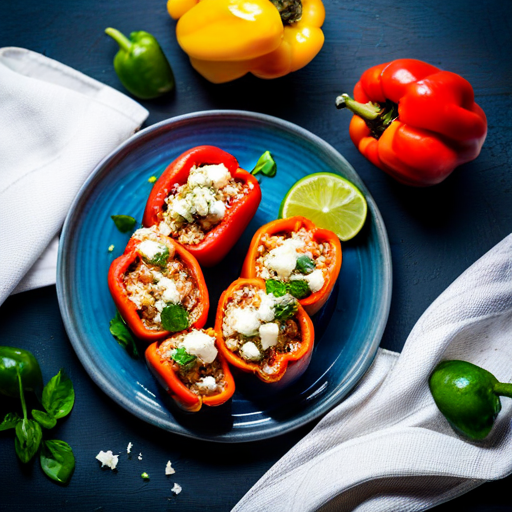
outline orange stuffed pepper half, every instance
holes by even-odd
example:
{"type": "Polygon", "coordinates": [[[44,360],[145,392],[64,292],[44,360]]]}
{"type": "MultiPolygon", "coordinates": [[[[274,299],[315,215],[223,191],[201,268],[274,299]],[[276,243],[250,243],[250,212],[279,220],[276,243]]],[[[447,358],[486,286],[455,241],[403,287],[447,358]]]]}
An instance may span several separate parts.
{"type": "Polygon", "coordinates": [[[144,227],[158,226],[160,232],[171,237],[177,241],[196,257],[200,264],[207,267],[214,266],[222,260],[237,241],[256,212],[261,200],[261,191],[257,179],[248,172],[240,168],[235,157],[216,147],[210,146],[200,146],[188,150],[171,163],[156,182],[148,199],[143,219],[144,227]]]}
{"type": "Polygon", "coordinates": [[[247,279],[240,278],[231,284],[220,298],[216,317],[215,328],[218,338],[218,348],[229,363],[245,372],[253,373],[265,383],[279,383],[280,387],[291,384],[301,376],[309,365],[314,345],[314,328],[311,320],[295,297],[289,294],[277,297],[267,292],[265,280],[259,278],[247,279]]]}
{"type": "Polygon", "coordinates": [[[208,315],[209,305],[208,290],[200,267],[196,259],[187,251],[172,239],[161,234],[154,227],[138,229],[132,236],[123,255],[114,260],[109,268],[108,281],[109,289],[119,312],[128,326],[138,338],[150,343],[168,337],[171,333],[181,331],[190,327],[203,328],[208,315]]]}
{"type": "Polygon", "coordinates": [[[275,296],[288,293],[296,297],[309,315],[315,314],[325,304],[331,293],[340,271],[342,260],[342,253],[340,241],[334,233],[328,230],[317,228],[314,223],[303,217],[298,216],[273,221],[261,227],[255,234],[250,245],[242,270],[242,278],[263,278],[275,296]]]}
{"type": "Polygon", "coordinates": [[[223,404],[231,398],[235,390],[235,384],[227,363],[222,354],[216,349],[217,335],[213,329],[200,330],[192,329],[175,334],[162,342],[155,342],[146,349],[146,359],[149,369],[158,381],[181,409],[190,412],[198,412],[203,405],[210,406],[218,406],[223,404]]]}

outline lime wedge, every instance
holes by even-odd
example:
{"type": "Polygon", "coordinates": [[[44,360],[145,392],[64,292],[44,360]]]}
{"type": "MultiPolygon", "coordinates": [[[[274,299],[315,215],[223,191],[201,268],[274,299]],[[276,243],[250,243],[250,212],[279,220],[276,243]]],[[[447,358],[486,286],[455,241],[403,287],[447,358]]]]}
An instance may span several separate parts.
{"type": "Polygon", "coordinates": [[[279,214],[280,218],[299,216],[306,217],[319,227],[333,231],[343,242],[352,239],[361,229],[364,224],[367,214],[367,202],[358,188],[349,181],[334,173],[321,172],[309,175],[296,182],[290,189],[281,203],[279,214]]]}

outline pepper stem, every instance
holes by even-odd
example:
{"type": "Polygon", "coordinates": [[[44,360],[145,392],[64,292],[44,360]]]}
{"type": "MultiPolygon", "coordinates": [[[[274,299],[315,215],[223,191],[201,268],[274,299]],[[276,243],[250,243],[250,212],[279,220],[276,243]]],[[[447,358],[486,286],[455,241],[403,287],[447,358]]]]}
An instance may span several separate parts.
{"type": "Polygon", "coordinates": [[[17,369],[17,375],[19,383],[19,388],[20,396],[22,407],[24,418],[26,421],[27,419],[27,412],[26,405],[25,401],[21,375],[18,368],[17,369]]]}
{"type": "Polygon", "coordinates": [[[354,100],[348,94],[344,93],[336,98],[336,108],[341,109],[346,108],[351,111],[355,114],[366,120],[374,120],[380,115],[383,110],[380,105],[370,102],[363,104],[354,100]]]}
{"type": "Polygon", "coordinates": [[[505,396],[511,398],[512,398],[512,384],[510,383],[501,383],[499,382],[494,385],[494,390],[493,388],[494,393],[500,396],[505,396]]]}
{"type": "Polygon", "coordinates": [[[121,48],[127,52],[131,49],[132,43],[127,37],[118,30],[110,27],[105,30],[105,33],[114,39],[118,43],[121,48]]]}

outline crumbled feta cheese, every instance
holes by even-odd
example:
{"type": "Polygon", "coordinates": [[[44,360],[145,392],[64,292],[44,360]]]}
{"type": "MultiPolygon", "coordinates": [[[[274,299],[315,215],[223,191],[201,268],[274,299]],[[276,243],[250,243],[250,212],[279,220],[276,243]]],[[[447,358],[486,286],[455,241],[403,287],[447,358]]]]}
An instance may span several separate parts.
{"type": "Polygon", "coordinates": [[[166,277],[162,277],[158,283],[159,290],[162,290],[162,300],[166,303],[180,303],[180,295],[177,289],[176,285],[174,281],[166,277]]]}
{"type": "Polygon", "coordinates": [[[243,335],[248,336],[253,336],[257,334],[260,324],[257,311],[253,308],[248,308],[240,309],[240,308],[235,310],[235,321],[233,327],[235,331],[243,335]]]}
{"type": "Polygon", "coordinates": [[[190,188],[201,187],[208,187],[211,183],[205,171],[205,167],[198,168],[194,166],[191,169],[188,176],[187,183],[190,188]]]}
{"type": "Polygon", "coordinates": [[[127,448],[127,454],[130,454],[131,452],[131,448],[132,450],[133,444],[130,442],[129,441],[127,448]]]}
{"type": "Polygon", "coordinates": [[[157,255],[165,251],[166,246],[157,242],[150,240],[145,240],[140,243],[137,247],[138,252],[145,258],[149,260],[154,260],[157,255]]]}
{"type": "Polygon", "coordinates": [[[231,178],[231,175],[225,165],[221,163],[222,164],[204,166],[203,169],[205,172],[209,182],[214,188],[219,189],[225,187],[228,183],[231,178]]]}
{"type": "Polygon", "coordinates": [[[179,484],[175,483],[174,482],[173,488],[170,490],[173,492],[177,495],[182,492],[182,488],[179,484]]]}
{"type": "Polygon", "coordinates": [[[189,354],[197,356],[201,361],[207,364],[211,364],[216,358],[218,352],[215,346],[215,338],[203,332],[197,330],[193,330],[185,336],[183,342],[179,344],[189,354]]]}
{"type": "Polygon", "coordinates": [[[196,382],[196,385],[201,389],[203,389],[207,391],[215,391],[217,387],[217,383],[214,377],[212,376],[206,376],[196,382]]]}
{"type": "Polygon", "coordinates": [[[292,280],[303,280],[307,281],[309,287],[312,293],[319,291],[324,285],[325,281],[323,273],[321,269],[315,269],[311,274],[305,275],[300,274],[296,276],[292,276],[292,280]]]}
{"type": "Polygon", "coordinates": [[[255,344],[252,342],[246,342],[242,347],[240,350],[240,353],[245,359],[255,361],[261,359],[262,355],[255,344]]]}
{"type": "Polygon", "coordinates": [[[219,200],[213,202],[210,207],[209,212],[212,217],[212,221],[216,221],[215,222],[220,220],[224,217],[226,208],[224,202],[223,202],[219,200]]]}
{"type": "Polygon", "coordinates": [[[191,195],[191,203],[193,208],[192,212],[194,212],[203,217],[208,215],[210,206],[215,200],[215,196],[209,188],[200,187],[196,187],[191,195]]]}
{"type": "Polygon", "coordinates": [[[274,305],[275,303],[273,294],[266,294],[262,289],[258,293],[260,297],[261,301],[260,306],[257,311],[257,315],[260,320],[264,322],[271,322],[274,318],[274,305]]]}
{"type": "Polygon", "coordinates": [[[163,221],[158,225],[158,229],[162,235],[163,234],[165,236],[169,236],[171,233],[171,229],[169,225],[165,222],[163,221]]]}
{"type": "Polygon", "coordinates": [[[268,349],[268,348],[277,344],[278,339],[279,327],[277,323],[267,323],[260,326],[259,330],[259,334],[261,339],[261,345],[264,351],[268,349]]]}
{"type": "Polygon", "coordinates": [[[170,213],[173,218],[181,217],[185,218],[189,222],[193,222],[193,217],[191,211],[191,205],[188,199],[188,194],[187,197],[181,199],[177,199],[172,202],[170,213]]]}
{"type": "Polygon", "coordinates": [[[142,458],[142,453],[139,453],[138,458],[138,460],[142,460],[143,456],[142,458]]]}
{"type": "Polygon", "coordinates": [[[101,451],[97,454],[96,459],[102,463],[102,467],[106,466],[113,470],[116,469],[118,463],[119,455],[114,455],[112,451],[108,450],[107,452],[101,451]]]}
{"type": "Polygon", "coordinates": [[[159,300],[155,302],[155,308],[161,313],[166,306],[167,304],[163,300],[159,300]]]}
{"type": "Polygon", "coordinates": [[[303,246],[304,242],[301,240],[291,238],[284,240],[283,244],[270,251],[266,258],[266,266],[273,270],[282,278],[288,278],[296,267],[297,260],[300,255],[297,251],[297,249],[303,246]]]}
{"type": "Polygon", "coordinates": [[[172,466],[171,461],[169,460],[166,465],[165,471],[165,475],[169,476],[170,475],[175,474],[175,470],[172,466]]]}

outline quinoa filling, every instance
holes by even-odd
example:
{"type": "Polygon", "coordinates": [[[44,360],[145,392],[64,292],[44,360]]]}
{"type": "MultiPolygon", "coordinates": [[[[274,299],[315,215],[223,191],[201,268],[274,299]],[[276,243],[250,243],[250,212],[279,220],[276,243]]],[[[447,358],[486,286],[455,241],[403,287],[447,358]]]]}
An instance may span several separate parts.
{"type": "Polygon", "coordinates": [[[234,179],[224,164],[195,166],[191,169],[186,183],[181,185],[175,184],[165,201],[159,229],[162,234],[173,237],[181,244],[194,245],[200,243],[211,229],[221,222],[230,208],[253,188],[253,183],[245,184],[234,179]]]}
{"type": "Polygon", "coordinates": [[[278,283],[282,283],[283,290],[300,300],[322,289],[335,261],[334,247],[328,242],[320,243],[315,240],[312,233],[304,228],[302,228],[295,232],[282,233],[274,235],[264,234],[261,239],[255,264],[256,276],[268,280],[278,283]]]}
{"type": "Polygon", "coordinates": [[[160,357],[171,362],[176,373],[185,386],[198,396],[209,396],[221,393],[225,386],[224,375],[221,363],[216,356],[218,352],[215,346],[215,337],[202,330],[193,329],[188,332],[182,332],[162,342],[158,349],[160,357]]]}
{"type": "Polygon", "coordinates": [[[199,289],[190,269],[185,265],[170,243],[163,237],[158,235],[155,228],[143,228],[135,232],[133,236],[142,242],[137,246],[139,256],[130,266],[124,276],[124,282],[128,298],[136,305],[139,315],[145,327],[151,330],[179,330],[186,329],[198,319],[202,311],[199,289]],[[173,323],[180,329],[168,329],[173,323]]]}
{"type": "Polygon", "coordinates": [[[270,374],[276,371],[274,364],[276,355],[280,353],[292,353],[300,349],[302,338],[300,323],[296,317],[298,305],[297,300],[288,293],[277,298],[272,294],[251,285],[247,285],[236,290],[227,302],[222,325],[223,336],[228,349],[247,361],[258,364],[266,373],[270,374]]]}

